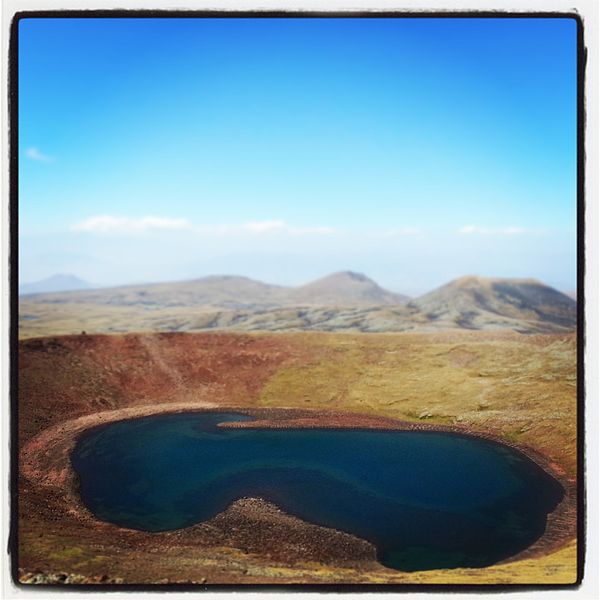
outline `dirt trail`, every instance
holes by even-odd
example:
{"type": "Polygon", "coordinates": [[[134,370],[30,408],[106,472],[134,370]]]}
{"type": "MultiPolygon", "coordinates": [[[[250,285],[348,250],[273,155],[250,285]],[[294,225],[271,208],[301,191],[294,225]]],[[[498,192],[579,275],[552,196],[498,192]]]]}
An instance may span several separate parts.
{"type": "Polygon", "coordinates": [[[151,336],[141,336],[139,339],[141,345],[150,355],[155,366],[158,367],[173,384],[177,390],[182,390],[184,387],[184,378],[178,369],[174,366],[167,363],[156,342],[156,338],[151,336]]]}

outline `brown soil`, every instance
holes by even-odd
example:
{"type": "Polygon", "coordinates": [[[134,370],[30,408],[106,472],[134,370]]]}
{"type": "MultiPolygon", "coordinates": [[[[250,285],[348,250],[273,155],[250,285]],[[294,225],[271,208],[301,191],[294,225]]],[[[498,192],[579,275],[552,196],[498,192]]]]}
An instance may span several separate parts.
{"type": "MultiPolygon", "coordinates": [[[[550,517],[544,537],[512,561],[542,557],[561,548],[576,536],[575,481],[564,468],[534,446],[514,443],[486,428],[405,421],[394,418],[329,410],[259,408],[256,403],[265,384],[279,370],[313,361],[316,344],[299,335],[261,336],[226,334],[181,334],[133,335],[119,336],[78,336],[21,341],[19,401],[19,565],[23,570],[23,581],[31,580],[31,573],[77,573],[87,581],[115,580],[131,583],[171,582],[222,583],[424,582],[416,576],[394,572],[377,564],[373,546],[348,534],[306,523],[259,499],[244,498],[210,521],[168,533],[146,533],[120,528],[98,520],[80,503],[76,478],[68,458],[78,435],[94,425],[137,416],[170,412],[232,408],[256,416],[253,427],[352,427],[390,429],[435,429],[480,435],[516,447],[557,478],[566,490],[565,499],[550,517]]],[[[243,427],[245,423],[231,423],[226,426],[243,427]]]]}

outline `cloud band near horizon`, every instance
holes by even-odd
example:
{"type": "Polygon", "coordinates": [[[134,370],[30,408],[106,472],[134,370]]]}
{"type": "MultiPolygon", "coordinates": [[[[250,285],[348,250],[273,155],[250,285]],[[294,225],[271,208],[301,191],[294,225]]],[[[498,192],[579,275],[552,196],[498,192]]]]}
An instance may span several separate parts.
{"type": "MultiPolygon", "coordinates": [[[[297,226],[278,219],[254,221],[238,224],[194,224],[188,219],[149,215],[141,217],[129,217],[110,215],[95,215],[72,225],[70,229],[74,232],[100,234],[136,234],[154,231],[187,231],[212,235],[222,235],[243,234],[260,235],[274,233],[283,233],[295,235],[316,234],[329,234],[338,233],[343,230],[328,226],[297,226]]],[[[461,235],[495,235],[510,236],[531,233],[528,229],[518,226],[513,226],[494,228],[471,225],[466,225],[455,231],[461,235]]],[[[381,232],[370,233],[381,237],[410,236],[423,233],[420,228],[410,227],[403,227],[381,232]]]]}
{"type": "Polygon", "coordinates": [[[147,216],[136,218],[107,215],[95,215],[71,226],[71,231],[104,234],[131,234],[152,231],[189,231],[208,234],[221,235],[244,233],[256,235],[279,232],[299,235],[306,234],[329,234],[335,232],[335,228],[324,226],[310,226],[306,227],[291,225],[281,220],[274,220],[254,221],[237,224],[197,225],[185,218],[176,218],[153,216],[147,216]]]}

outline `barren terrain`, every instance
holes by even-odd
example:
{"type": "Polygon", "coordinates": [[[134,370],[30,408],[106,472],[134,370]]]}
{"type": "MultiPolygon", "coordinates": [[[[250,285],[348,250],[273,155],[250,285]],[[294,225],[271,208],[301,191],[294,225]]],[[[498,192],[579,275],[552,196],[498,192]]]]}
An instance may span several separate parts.
{"type": "Polygon", "coordinates": [[[20,297],[19,333],[21,338],[80,333],[116,333],[150,331],[209,331],[214,330],[253,331],[404,332],[458,329],[481,330],[510,330],[522,333],[556,333],[573,331],[576,324],[576,302],[564,294],[534,279],[500,279],[469,276],[457,279],[415,299],[387,291],[363,274],[342,271],[303,286],[292,288],[271,285],[241,277],[213,276],[196,280],[67,292],[25,295],[20,297]]]}
{"type": "Polygon", "coordinates": [[[23,340],[19,348],[19,417],[20,477],[19,500],[19,563],[22,581],[114,582],[285,583],[568,583],[576,580],[575,508],[576,478],[576,346],[574,334],[522,335],[510,332],[458,332],[401,334],[357,334],[291,333],[274,335],[221,333],[187,334],[82,335],[23,340]],[[94,518],[79,502],[76,479],[67,458],[78,434],[96,424],[149,413],[206,409],[212,407],[240,408],[264,420],[263,426],[305,425],[442,428],[491,437],[521,449],[563,483],[567,497],[550,518],[545,535],[524,554],[486,569],[461,569],[402,574],[377,564],[372,546],[350,535],[305,523],[258,499],[243,499],[210,521],[183,530],[154,534],[122,529],[94,518]]]}

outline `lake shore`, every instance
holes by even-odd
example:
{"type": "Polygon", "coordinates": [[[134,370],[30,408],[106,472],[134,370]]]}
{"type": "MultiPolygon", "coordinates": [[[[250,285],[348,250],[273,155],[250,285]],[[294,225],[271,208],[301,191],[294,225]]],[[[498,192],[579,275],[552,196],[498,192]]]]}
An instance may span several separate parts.
{"type": "MultiPolygon", "coordinates": [[[[560,549],[574,537],[576,525],[576,486],[558,465],[551,462],[534,449],[503,440],[491,432],[477,431],[464,427],[409,422],[383,417],[328,411],[292,409],[250,409],[246,407],[223,406],[207,403],[183,402],[158,405],[133,407],[102,412],[70,420],[44,431],[26,444],[21,453],[20,467],[22,476],[40,486],[63,489],[63,509],[82,524],[98,530],[100,522],[82,503],[78,490],[78,480],[70,462],[70,455],[79,437],[98,427],[117,422],[143,417],[190,412],[237,412],[253,417],[252,421],[222,422],[219,427],[230,429],[311,429],[364,429],[369,430],[442,432],[481,438],[507,446],[524,454],[562,484],[565,496],[554,511],[549,514],[545,532],[532,546],[501,562],[505,564],[528,558],[536,558],[560,549]]],[[[305,523],[258,498],[245,498],[238,501],[211,520],[222,524],[224,529],[231,527],[234,520],[240,538],[247,538],[250,532],[244,528],[244,521],[262,520],[285,521],[286,537],[302,531],[302,538],[311,537],[312,558],[333,566],[355,565],[367,562],[372,570],[376,552],[372,545],[349,534],[305,523]]],[[[210,544],[210,540],[198,539],[205,535],[200,524],[191,528],[195,543],[210,544]]],[[[122,533],[131,531],[103,522],[101,530],[113,528],[122,533]]],[[[148,535],[154,539],[163,535],[166,543],[171,533],[135,534],[148,535]]],[[[228,542],[234,547],[241,545],[234,535],[228,542]]],[[[272,555],[282,555],[275,546],[267,551],[272,555]]],[[[291,567],[295,561],[295,556],[287,556],[291,567]]]]}

